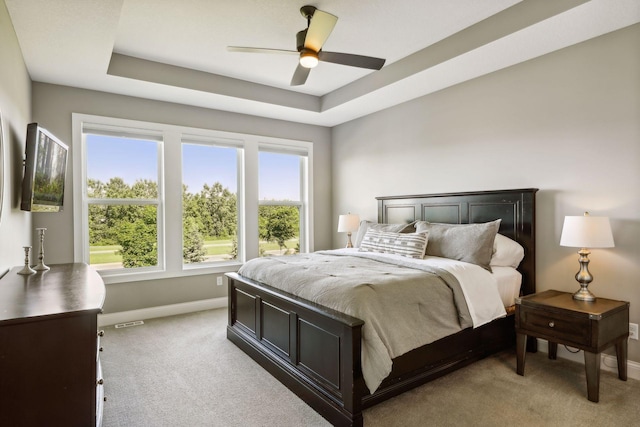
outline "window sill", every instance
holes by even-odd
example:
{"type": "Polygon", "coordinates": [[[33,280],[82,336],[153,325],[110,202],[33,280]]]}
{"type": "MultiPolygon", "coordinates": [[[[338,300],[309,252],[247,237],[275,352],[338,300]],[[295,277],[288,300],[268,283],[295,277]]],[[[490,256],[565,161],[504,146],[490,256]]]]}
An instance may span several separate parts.
{"type": "Polygon", "coordinates": [[[239,262],[233,262],[231,263],[222,263],[214,265],[198,266],[189,266],[185,267],[181,270],[175,271],[155,271],[133,272],[111,272],[102,274],[109,270],[98,271],[102,278],[105,284],[133,282],[142,281],[168,279],[181,277],[214,274],[220,274],[228,272],[234,272],[238,270],[242,264],[239,262]]]}

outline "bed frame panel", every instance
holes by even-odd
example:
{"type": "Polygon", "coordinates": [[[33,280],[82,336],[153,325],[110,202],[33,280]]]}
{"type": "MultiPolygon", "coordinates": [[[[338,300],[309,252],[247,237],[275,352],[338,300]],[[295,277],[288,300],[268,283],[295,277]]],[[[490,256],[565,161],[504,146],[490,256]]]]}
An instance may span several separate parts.
{"type": "MultiPolygon", "coordinates": [[[[228,273],[229,291],[229,315],[227,331],[228,338],[334,425],[343,426],[362,426],[362,409],[373,405],[513,345],[515,340],[513,315],[475,329],[468,329],[414,350],[394,359],[392,372],[373,395],[369,394],[362,377],[360,362],[362,320],[335,311],[261,283],[250,280],[235,273],[228,273]]],[[[512,190],[383,197],[378,198],[378,222],[399,223],[417,220],[452,223],[473,223],[502,219],[499,232],[519,242],[525,249],[525,257],[519,269],[523,275],[522,295],[535,293],[535,189],[512,190]]]]}

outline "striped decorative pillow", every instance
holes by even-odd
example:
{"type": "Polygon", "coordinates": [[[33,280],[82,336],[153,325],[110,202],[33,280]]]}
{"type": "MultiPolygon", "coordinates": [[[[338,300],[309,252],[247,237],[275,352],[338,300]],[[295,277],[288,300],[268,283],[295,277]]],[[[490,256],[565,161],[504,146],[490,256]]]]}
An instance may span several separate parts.
{"type": "Polygon", "coordinates": [[[406,233],[386,232],[369,229],[364,236],[360,246],[359,251],[366,252],[375,252],[395,254],[413,258],[424,258],[428,240],[428,232],[416,233],[406,233]]]}

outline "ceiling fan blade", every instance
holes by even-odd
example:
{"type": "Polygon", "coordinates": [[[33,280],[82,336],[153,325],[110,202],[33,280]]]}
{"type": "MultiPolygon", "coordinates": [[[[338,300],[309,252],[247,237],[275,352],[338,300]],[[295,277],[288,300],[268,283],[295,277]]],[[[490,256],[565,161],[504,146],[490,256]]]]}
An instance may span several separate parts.
{"type": "Polygon", "coordinates": [[[299,55],[299,52],[291,50],[278,49],[262,48],[251,47],[233,46],[227,46],[227,50],[230,52],[253,53],[257,53],[280,54],[292,54],[299,55]]]}
{"type": "Polygon", "coordinates": [[[320,51],[318,55],[320,61],[333,63],[369,69],[380,70],[385,63],[385,59],[359,55],[343,53],[320,51]]]}
{"type": "Polygon", "coordinates": [[[308,77],[310,70],[309,68],[305,68],[299,64],[298,65],[295,71],[290,84],[292,86],[296,86],[303,85],[306,81],[308,77]]]}
{"type": "Polygon", "coordinates": [[[316,10],[311,18],[304,44],[305,48],[310,49],[316,52],[319,52],[335,26],[338,18],[336,16],[320,10],[316,10]]]}

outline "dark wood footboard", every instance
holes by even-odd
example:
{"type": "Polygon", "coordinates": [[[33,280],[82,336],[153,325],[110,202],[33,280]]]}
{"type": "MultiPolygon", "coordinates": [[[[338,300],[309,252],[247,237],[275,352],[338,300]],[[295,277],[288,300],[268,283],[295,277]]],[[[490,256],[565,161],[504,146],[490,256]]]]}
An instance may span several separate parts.
{"type": "Polygon", "coordinates": [[[365,389],[361,371],[360,358],[362,320],[337,312],[229,272],[229,321],[227,331],[228,338],[334,425],[347,426],[362,426],[361,392],[365,389]]]}

